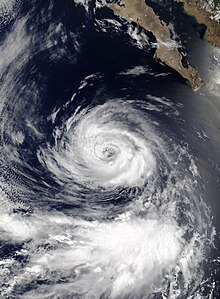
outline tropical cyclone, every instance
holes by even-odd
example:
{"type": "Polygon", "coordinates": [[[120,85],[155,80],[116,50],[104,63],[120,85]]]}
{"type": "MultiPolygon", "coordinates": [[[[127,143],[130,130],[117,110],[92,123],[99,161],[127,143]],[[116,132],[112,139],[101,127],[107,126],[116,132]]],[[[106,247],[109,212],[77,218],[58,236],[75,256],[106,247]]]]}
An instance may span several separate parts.
{"type": "Polygon", "coordinates": [[[116,15],[128,21],[129,23],[134,22],[140,25],[141,27],[150,32],[155,36],[157,43],[157,48],[155,54],[155,58],[159,60],[163,63],[175,70],[184,78],[188,80],[193,90],[195,91],[201,88],[204,83],[196,69],[189,65],[186,67],[183,66],[182,61],[183,56],[179,51],[176,42],[171,37],[171,32],[169,28],[164,21],[159,18],[151,7],[146,4],[144,0],[125,0],[112,4],[106,4],[114,13],[116,15]]]}
{"type": "Polygon", "coordinates": [[[177,2],[182,2],[184,6],[184,9],[187,14],[192,16],[196,18],[197,22],[200,23],[207,25],[207,29],[204,36],[207,41],[216,46],[220,47],[220,25],[219,21],[215,18],[214,13],[214,11],[208,2],[196,0],[174,0],[177,2]]]}

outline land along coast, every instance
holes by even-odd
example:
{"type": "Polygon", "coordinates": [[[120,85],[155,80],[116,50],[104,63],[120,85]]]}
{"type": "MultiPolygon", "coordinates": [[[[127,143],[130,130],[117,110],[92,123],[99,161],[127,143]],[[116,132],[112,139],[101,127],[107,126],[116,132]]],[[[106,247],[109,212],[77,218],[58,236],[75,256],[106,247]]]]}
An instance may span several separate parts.
{"type": "Polygon", "coordinates": [[[192,16],[196,19],[198,23],[206,25],[207,27],[204,37],[207,41],[216,46],[220,47],[220,22],[216,20],[213,16],[213,11],[208,5],[205,1],[193,0],[174,0],[177,2],[183,3],[184,9],[187,14],[192,16]]]}
{"type": "Polygon", "coordinates": [[[118,3],[110,4],[106,4],[114,13],[116,15],[124,19],[129,23],[134,22],[140,25],[144,29],[152,33],[155,37],[157,42],[157,46],[155,54],[155,58],[175,70],[184,78],[189,82],[193,90],[197,90],[201,88],[204,83],[196,69],[189,65],[188,67],[184,67],[182,61],[183,57],[178,48],[176,41],[171,38],[171,32],[169,28],[165,22],[159,18],[151,7],[146,4],[144,0],[123,0],[118,3]]]}

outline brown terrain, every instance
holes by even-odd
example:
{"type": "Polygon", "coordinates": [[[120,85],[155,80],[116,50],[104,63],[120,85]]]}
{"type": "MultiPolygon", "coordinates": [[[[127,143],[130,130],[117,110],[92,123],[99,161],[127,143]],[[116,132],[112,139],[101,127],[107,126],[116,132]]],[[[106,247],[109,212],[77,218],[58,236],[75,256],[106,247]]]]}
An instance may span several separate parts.
{"type": "Polygon", "coordinates": [[[184,78],[189,82],[193,90],[195,91],[201,88],[204,83],[196,69],[189,65],[187,68],[183,66],[182,61],[183,55],[178,51],[178,46],[175,41],[171,37],[171,32],[169,28],[164,21],[159,18],[154,11],[150,6],[146,5],[144,0],[123,0],[118,3],[114,4],[106,4],[114,13],[116,15],[124,19],[129,23],[134,22],[140,25],[141,27],[150,32],[155,36],[157,43],[157,48],[155,54],[155,58],[159,60],[163,63],[175,70],[184,78]]]}
{"type": "Polygon", "coordinates": [[[207,29],[204,36],[207,41],[216,46],[220,47],[220,24],[219,22],[212,19],[212,13],[206,10],[204,6],[204,1],[194,0],[176,0],[174,1],[183,3],[184,9],[187,14],[192,16],[196,19],[198,23],[207,25],[207,29]]]}

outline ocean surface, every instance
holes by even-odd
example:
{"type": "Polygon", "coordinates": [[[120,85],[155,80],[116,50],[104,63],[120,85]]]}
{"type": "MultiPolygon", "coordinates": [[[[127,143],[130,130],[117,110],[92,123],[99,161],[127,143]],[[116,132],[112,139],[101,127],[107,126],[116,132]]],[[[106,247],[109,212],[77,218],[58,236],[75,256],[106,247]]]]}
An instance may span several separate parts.
{"type": "Polygon", "coordinates": [[[200,91],[193,92],[187,82],[175,71],[159,63],[153,58],[156,45],[155,37],[134,24],[128,24],[117,17],[99,1],[49,1],[1,1],[0,10],[0,200],[0,298],[48,298],[52,299],[81,298],[159,299],[166,298],[179,299],[220,298],[219,274],[220,182],[220,50],[206,43],[202,38],[204,27],[198,25],[193,18],[185,15],[180,4],[169,1],[149,1],[153,8],[169,25],[175,40],[187,60],[198,69],[206,84],[200,91]]]}

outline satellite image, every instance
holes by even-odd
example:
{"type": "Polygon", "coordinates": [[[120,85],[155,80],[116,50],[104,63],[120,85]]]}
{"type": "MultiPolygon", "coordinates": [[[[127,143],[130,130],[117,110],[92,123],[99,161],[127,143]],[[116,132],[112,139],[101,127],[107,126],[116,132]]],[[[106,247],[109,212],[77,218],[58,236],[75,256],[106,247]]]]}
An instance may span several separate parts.
{"type": "Polygon", "coordinates": [[[0,299],[220,299],[220,51],[220,0],[11,0],[0,0],[0,299]]]}

